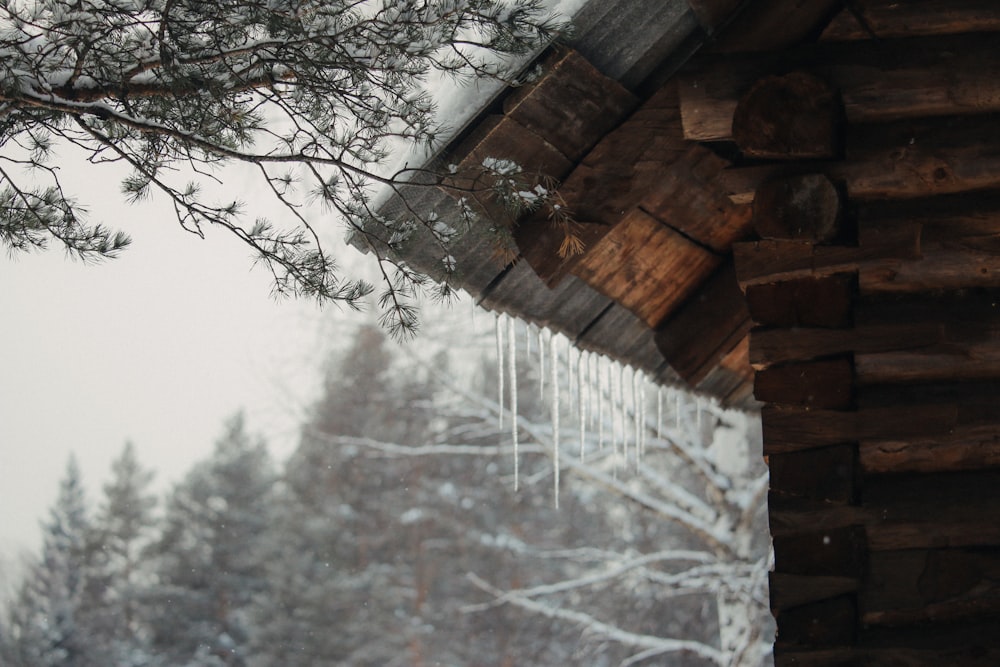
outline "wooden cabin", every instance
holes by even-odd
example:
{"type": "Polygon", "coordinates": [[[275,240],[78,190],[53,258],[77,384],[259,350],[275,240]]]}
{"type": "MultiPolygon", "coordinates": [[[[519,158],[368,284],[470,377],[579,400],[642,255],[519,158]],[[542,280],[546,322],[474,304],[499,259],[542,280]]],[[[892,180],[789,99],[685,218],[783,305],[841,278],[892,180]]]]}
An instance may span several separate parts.
{"type": "MultiPolygon", "coordinates": [[[[471,169],[487,156],[507,158],[557,184],[586,244],[583,254],[560,257],[561,235],[542,215],[514,221],[519,262],[497,264],[487,235],[470,232],[458,243],[458,283],[487,306],[565,333],[581,347],[612,356],[663,382],[682,382],[727,404],[762,409],[764,451],[772,473],[769,508],[776,563],[771,579],[771,604],[779,627],[774,652],[777,665],[999,665],[1000,650],[1000,3],[983,0],[593,0],[576,16],[574,39],[542,56],[543,77],[498,98],[441,158],[471,169]]],[[[421,205],[449,216],[455,205],[447,193],[419,194],[421,205]]],[[[407,259],[431,272],[433,268],[417,240],[407,259]]]]}

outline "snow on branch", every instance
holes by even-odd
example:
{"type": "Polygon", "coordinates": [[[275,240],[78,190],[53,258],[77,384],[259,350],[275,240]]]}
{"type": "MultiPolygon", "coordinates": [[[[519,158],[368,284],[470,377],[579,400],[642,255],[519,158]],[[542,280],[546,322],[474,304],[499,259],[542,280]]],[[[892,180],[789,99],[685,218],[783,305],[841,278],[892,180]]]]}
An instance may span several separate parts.
{"type": "Polygon", "coordinates": [[[691,653],[719,665],[727,664],[727,656],[716,648],[697,641],[664,638],[630,632],[611,624],[599,620],[584,612],[553,606],[513,592],[505,592],[495,587],[473,573],[468,573],[468,577],[472,583],[484,591],[498,597],[504,596],[504,602],[546,617],[564,620],[580,625],[585,632],[638,649],[643,649],[648,656],[684,652],[691,653]]]}

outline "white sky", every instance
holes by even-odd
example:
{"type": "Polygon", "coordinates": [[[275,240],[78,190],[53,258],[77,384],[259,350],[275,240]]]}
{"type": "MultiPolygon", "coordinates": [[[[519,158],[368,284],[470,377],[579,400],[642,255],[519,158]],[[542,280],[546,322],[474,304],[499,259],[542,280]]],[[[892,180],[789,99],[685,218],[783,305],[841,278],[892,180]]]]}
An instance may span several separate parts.
{"type": "Polygon", "coordinates": [[[208,455],[226,417],[245,407],[251,429],[264,433],[277,454],[287,453],[295,445],[295,428],[301,409],[314,397],[320,368],[339,311],[335,306],[319,310],[313,302],[272,299],[269,278],[263,269],[251,270],[250,250],[221,230],[203,240],[182,230],[156,202],[128,208],[121,204],[114,171],[90,166],[73,187],[87,197],[93,217],[125,230],[133,236],[133,245],[118,259],[98,265],[85,265],[67,258],[61,249],[0,259],[0,506],[5,510],[0,526],[0,557],[38,546],[38,522],[53,501],[70,452],[76,451],[92,501],[96,501],[112,461],[131,438],[144,465],[156,469],[160,489],[180,478],[194,460],[208,455]]]}

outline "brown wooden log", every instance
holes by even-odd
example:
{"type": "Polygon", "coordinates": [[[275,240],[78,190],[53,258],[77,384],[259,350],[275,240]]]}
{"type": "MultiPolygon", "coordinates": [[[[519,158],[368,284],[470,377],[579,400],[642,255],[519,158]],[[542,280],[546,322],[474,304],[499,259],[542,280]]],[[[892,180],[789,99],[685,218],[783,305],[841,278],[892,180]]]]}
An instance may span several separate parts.
{"type": "Polygon", "coordinates": [[[789,646],[829,647],[834,646],[848,646],[855,643],[858,631],[856,599],[854,595],[845,595],[836,598],[799,606],[780,613],[777,617],[778,634],[775,646],[776,653],[789,646]]]}
{"type": "Polygon", "coordinates": [[[881,325],[888,322],[904,323],[938,324],[942,331],[942,340],[937,344],[923,349],[859,354],[856,358],[859,382],[865,384],[897,382],[973,380],[1000,377],[1000,291],[994,290],[958,291],[870,297],[860,300],[855,317],[860,325],[881,325]]]}
{"type": "Polygon", "coordinates": [[[804,72],[795,72],[782,76],[768,76],[756,82],[739,100],[733,114],[732,127],[732,139],[747,157],[791,160],[832,158],[840,152],[840,120],[842,116],[839,99],[833,87],[817,76],[804,72]]]}
{"type": "Polygon", "coordinates": [[[774,571],[779,573],[814,576],[839,576],[855,578],[861,577],[864,573],[867,553],[865,531],[862,526],[850,526],[830,529],[811,530],[800,534],[786,534],[774,538],[775,563],[774,571]]]}
{"type": "Polygon", "coordinates": [[[735,272],[731,264],[727,264],[716,272],[694,296],[690,299],[656,331],[655,338],[657,346],[667,361],[685,381],[693,386],[701,382],[720,361],[741,342],[750,329],[750,320],[744,297],[736,282],[735,272]]]}
{"type": "Polygon", "coordinates": [[[627,217],[580,258],[572,272],[599,291],[625,306],[652,328],[657,326],[694,291],[723,262],[720,257],[700,246],[638,209],[634,209],[627,217]]]}
{"type": "Polygon", "coordinates": [[[812,278],[856,271],[864,267],[896,260],[916,259],[920,257],[920,229],[916,227],[904,227],[885,234],[880,245],[868,245],[859,247],[845,246],[822,246],[800,241],[780,240],[769,240],[734,244],[733,249],[738,281],[743,288],[758,284],[805,278],[812,278]]]}
{"type": "Polygon", "coordinates": [[[777,612],[805,604],[817,602],[856,592],[860,589],[861,580],[851,577],[798,575],[774,572],[769,575],[770,605],[772,612],[777,612]]]}
{"type": "Polygon", "coordinates": [[[896,0],[865,0],[852,3],[852,8],[841,11],[830,23],[821,35],[825,41],[866,40],[874,36],[881,39],[950,34],[993,32],[1000,31],[1000,15],[993,0],[910,0],[903,2],[896,0]]]}
{"type": "Polygon", "coordinates": [[[790,239],[816,241],[831,241],[839,233],[842,206],[840,194],[835,185],[823,174],[804,174],[783,178],[778,178],[762,184],[755,194],[753,209],[753,228],[762,239],[790,239]]]}
{"type": "Polygon", "coordinates": [[[757,400],[769,403],[831,409],[847,409],[853,405],[854,370],[850,358],[844,357],[837,359],[787,364],[771,367],[757,372],[755,380],[755,396],[757,400]]]}
{"type": "Polygon", "coordinates": [[[813,0],[807,3],[796,0],[755,0],[749,11],[736,14],[729,27],[719,37],[717,43],[709,46],[712,51],[735,53],[774,51],[797,45],[815,35],[829,22],[839,8],[837,0],[813,0]]]}
{"type": "Polygon", "coordinates": [[[739,101],[761,77],[786,72],[792,69],[807,70],[826,81],[840,92],[846,119],[850,124],[884,122],[933,116],[971,115],[1000,110],[1000,84],[994,74],[1000,66],[1000,57],[992,35],[963,35],[873,42],[829,43],[789,53],[763,55],[755,59],[740,53],[727,58],[707,57],[692,62],[681,76],[679,83],[684,137],[699,141],[720,141],[734,138],[734,115],[739,101]]]}
{"type": "Polygon", "coordinates": [[[856,291],[856,276],[852,274],[840,274],[821,278],[806,278],[781,282],[750,285],[746,287],[746,300],[753,321],[759,325],[775,327],[823,327],[838,328],[850,326],[852,319],[853,302],[856,291]]]}
{"type": "Polygon", "coordinates": [[[771,505],[777,506],[788,499],[799,499],[842,504],[852,502],[857,499],[856,478],[858,473],[857,448],[853,443],[780,454],[770,454],[769,459],[771,505]]]}
{"type": "Polygon", "coordinates": [[[769,500],[771,535],[781,536],[860,525],[865,525],[868,549],[873,550],[894,550],[1000,546],[1000,472],[976,470],[966,472],[927,473],[915,474],[896,471],[881,475],[868,475],[861,481],[863,506],[832,504],[826,501],[810,500],[801,495],[771,493],[769,500]]]}
{"type": "Polygon", "coordinates": [[[908,472],[931,472],[981,469],[1000,466],[1000,423],[972,423],[954,425],[947,434],[929,435],[908,434],[908,436],[882,437],[876,440],[859,439],[859,459],[863,470],[872,473],[908,472]]]}
{"type": "Polygon", "coordinates": [[[856,412],[846,412],[786,407],[767,406],[762,411],[764,455],[803,450],[811,448],[856,441],[871,441],[896,442],[925,437],[943,440],[959,425],[959,409],[957,405],[925,405],[861,409],[856,412]]]}
{"type": "Polygon", "coordinates": [[[750,363],[756,369],[761,370],[785,362],[805,361],[847,353],[863,354],[882,353],[930,348],[945,341],[943,325],[936,323],[916,323],[905,322],[897,324],[864,325],[846,329],[754,329],[750,335],[750,363]]]}
{"type": "Polygon", "coordinates": [[[775,646],[774,667],[941,667],[945,665],[960,665],[964,667],[995,667],[1000,661],[1000,649],[966,645],[956,645],[950,648],[918,649],[911,648],[912,642],[908,641],[895,647],[868,647],[858,646],[847,648],[821,649],[801,649],[797,647],[775,646]]]}
{"type": "Polygon", "coordinates": [[[542,63],[544,73],[537,81],[515,89],[503,101],[504,114],[552,144],[573,162],[577,161],[637,105],[638,100],[618,82],[602,74],[582,56],[572,49],[560,47],[542,63]]]}
{"type": "Polygon", "coordinates": [[[861,621],[867,624],[888,624],[893,625],[933,620],[937,622],[961,619],[1000,613],[1000,556],[995,552],[956,550],[908,550],[872,553],[866,585],[861,594],[861,621]]]}

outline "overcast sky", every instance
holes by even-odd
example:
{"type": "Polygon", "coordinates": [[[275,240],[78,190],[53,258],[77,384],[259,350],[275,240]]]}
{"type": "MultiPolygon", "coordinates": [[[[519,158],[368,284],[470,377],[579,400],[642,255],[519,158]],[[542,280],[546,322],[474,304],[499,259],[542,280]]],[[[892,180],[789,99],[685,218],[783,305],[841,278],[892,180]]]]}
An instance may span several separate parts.
{"type": "Polygon", "coordinates": [[[208,454],[226,416],[246,408],[251,428],[265,433],[278,455],[295,445],[295,426],[303,406],[313,398],[318,384],[317,368],[337,335],[338,308],[271,298],[269,278],[263,270],[252,270],[249,249],[220,231],[204,241],[180,229],[156,202],[128,208],[119,203],[116,174],[93,166],[75,177],[75,191],[85,193],[94,218],[129,231],[135,242],[117,260],[89,266],[70,259],[54,245],[48,252],[0,258],[0,507],[5,508],[0,527],[0,557],[38,544],[38,522],[54,499],[70,452],[75,452],[94,501],[115,457],[130,438],[144,464],[156,469],[161,489],[179,478],[195,460],[208,454]]]}

